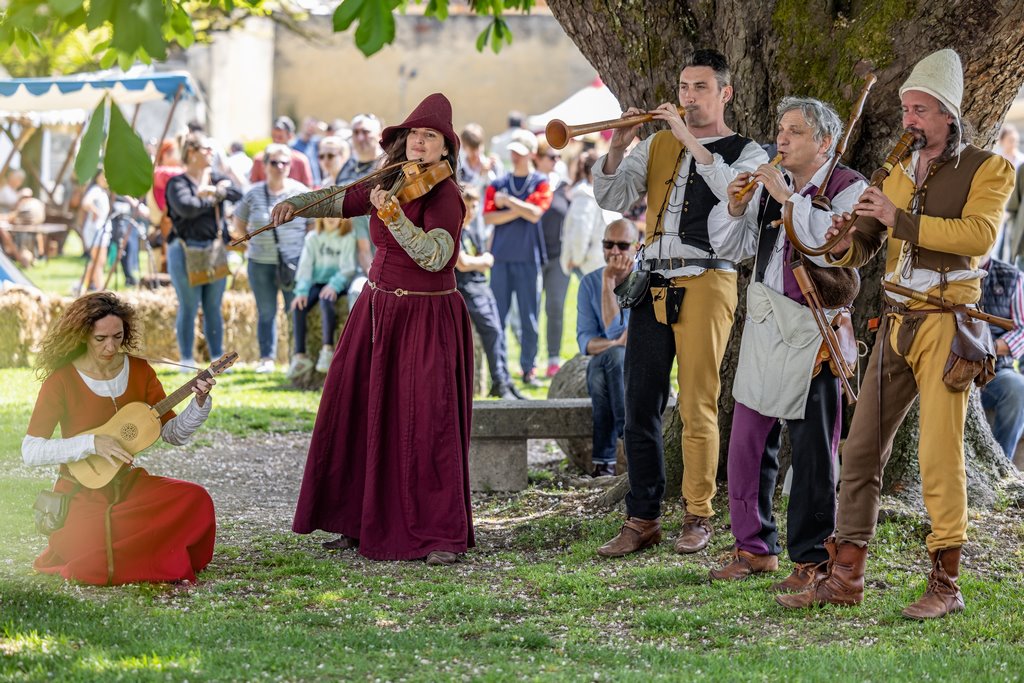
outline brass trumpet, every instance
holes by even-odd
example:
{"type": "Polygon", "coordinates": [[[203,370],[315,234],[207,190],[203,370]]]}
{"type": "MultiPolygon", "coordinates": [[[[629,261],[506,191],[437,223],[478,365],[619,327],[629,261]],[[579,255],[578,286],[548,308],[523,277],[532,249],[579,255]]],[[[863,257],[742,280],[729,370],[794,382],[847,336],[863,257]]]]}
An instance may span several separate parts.
{"type": "MultiPolygon", "coordinates": [[[[735,200],[738,201],[742,200],[749,191],[753,189],[758,182],[759,181],[753,178],[735,195],[735,200]]],[[[783,154],[779,153],[768,163],[773,167],[777,167],[781,162],[783,154]]]]}
{"type": "MultiPolygon", "coordinates": [[[[589,133],[621,128],[628,128],[638,124],[647,123],[654,119],[653,114],[648,113],[589,123],[570,126],[559,119],[552,119],[545,128],[545,139],[553,148],[560,149],[564,148],[573,137],[589,133]]],[[[679,105],[678,110],[681,117],[685,117],[685,108],[679,105]]]]}

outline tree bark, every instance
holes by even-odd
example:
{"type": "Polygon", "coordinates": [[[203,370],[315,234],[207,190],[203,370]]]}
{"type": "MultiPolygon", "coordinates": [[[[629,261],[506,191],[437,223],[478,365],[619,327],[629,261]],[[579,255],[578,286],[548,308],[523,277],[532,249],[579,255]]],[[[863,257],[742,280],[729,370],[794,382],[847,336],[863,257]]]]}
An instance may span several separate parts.
{"type": "MultiPolygon", "coordinates": [[[[1024,79],[1024,4],[1011,0],[954,0],[938,3],[925,0],[887,0],[879,2],[781,0],[759,3],[728,0],[712,3],[690,0],[667,3],[656,0],[547,0],[552,13],[624,105],[650,109],[664,102],[675,102],[678,73],[696,48],[711,47],[723,52],[731,65],[735,92],[726,120],[735,130],[763,143],[773,139],[775,107],[783,95],[809,95],[830,102],[846,117],[868,71],[878,78],[846,153],[845,162],[869,175],[890,149],[902,127],[898,89],[919,59],[946,45],[958,51],[964,66],[963,114],[979,131],[974,144],[987,147],[1024,79]]],[[[989,501],[994,479],[1003,471],[1003,455],[993,441],[978,400],[972,399],[965,436],[973,496],[989,501]]],[[[887,471],[886,490],[918,496],[916,412],[912,412],[903,427],[887,471]]],[[[862,269],[863,287],[855,305],[854,322],[859,338],[871,346],[874,334],[867,331],[867,320],[879,313],[882,260],[877,258],[862,269]]],[[[723,364],[720,414],[722,478],[732,414],[731,392],[745,305],[741,295],[733,336],[723,364]]],[[[666,465],[681,461],[678,438],[666,439],[666,465]]],[[[677,472],[671,471],[668,493],[679,496],[677,472]]],[[[680,425],[676,415],[666,437],[680,425]]]]}

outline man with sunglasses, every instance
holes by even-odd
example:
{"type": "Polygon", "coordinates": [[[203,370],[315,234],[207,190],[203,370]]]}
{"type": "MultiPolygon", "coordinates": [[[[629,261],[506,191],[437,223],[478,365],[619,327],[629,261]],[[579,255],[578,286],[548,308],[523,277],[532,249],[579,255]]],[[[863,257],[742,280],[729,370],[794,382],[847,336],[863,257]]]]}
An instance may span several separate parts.
{"type": "Polygon", "coordinates": [[[632,272],[639,233],[634,223],[627,219],[618,219],[606,226],[602,243],[605,266],[586,274],[581,281],[578,292],[577,337],[580,353],[590,357],[587,369],[587,389],[592,401],[593,411],[593,439],[592,460],[594,477],[615,475],[617,443],[623,434],[625,419],[625,393],[623,372],[629,310],[620,309],[614,290],[632,272]]]}
{"type": "MultiPolygon", "coordinates": [[[[882,477],[897,429],[918,397],[921,427],[917,452],[924,501],[932,526],[926,540],[930,569],[925,595],[902,611],[905,617],[918,620],[936,618],[965,609],[957,582],[968,525],[964,433],[971,383],[980,367],[955,377],[948,372],[961,366],[951,351],[959,329],[977,335],[983,345],[988,329],[959,313],[885,292],[882,318],[843,452],[836,533],[826,544],[829,556],[827,575],[801,593],[776,596],[777,602],[792,609],[824,604],[856,605],[863,600],[867,553],[877,525],[882,477]]],[[[913,154],[896,166],[880,188],[868,187],[853,207],[860,216],[855,228],[831,250],[831,261],[840,266],[859,267],[871,260],[887,240],[884,280],[939,298],[951,305],[975,305],[981,296],[981,260],[995,244],[1002,212],[1013,185],[1013,168],[1005,158],[971,145],[962,115],[963,71],[958,54],[945,48],[918,61],[900,89],[903,128],[914,135],[913,154]]]]}
{"type": "MultiPolygon", "coordinates": [[[[737,301],[737,277],[734,264],[717,256],[709,242],[706,217],[715,203],[726,199],[726,187],[739,171],[751,171],[769,159],[759,144],[730,130],[724,119],[725,107],[734,94],[726,58],[712,50],[698,50],[679,76],[678,103],[687,109],[684,123],[675,104],[666,102],[651,112],[670,127],[642,141],[626,156],[640,126],[615,130],[608,153],[592,166],[595,195],[601,208],[625,213],[646,193],[648,197],[647,232],[638,271],[650,273],[650,290],[630,312],[628,349],[625,360],[626,404],[625,442],[630,486],[626,499],[627,519],[617,536],[597,550],[602,557],[621,557],[661,542],[661,507],[666,485],[661,417],[668,404],[673,362],[678,359],[678,408],[682,422],[683,494],[685,509],[682,530],[674,545],[677,552],[692,553],[705,549],[714,530],[710,522],[719,457],[718,399],[721,385],[719,371],[729,337],[737,301]]],[[[632,107],[623,115],[643,113],[632,107]]]]}

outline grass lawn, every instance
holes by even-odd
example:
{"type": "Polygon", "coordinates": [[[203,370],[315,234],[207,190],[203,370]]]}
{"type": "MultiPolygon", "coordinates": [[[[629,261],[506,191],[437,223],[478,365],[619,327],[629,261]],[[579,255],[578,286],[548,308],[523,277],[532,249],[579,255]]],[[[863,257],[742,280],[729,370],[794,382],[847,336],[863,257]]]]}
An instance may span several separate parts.
{"type": "MultiPolygon", "coordinates": [[[[95,589],[32,573],[31,564],[46,542],[33,532],[30,507],[36,492],[50,484],[52,471],[23,467],[19,448],[38,387],[29,370],[0,370],[0,615],[0,681],[496,680],[889,681],[949,680],[1008,681],[1024,679],[1024,578],[1024,513],[1015,507],[972,514],[972,544],[966,549],[962,585],[969,611],[937,623],[908,622],[898,612],[925,588],[924,527],[916,520],[894,520],[881,525],[870,555],[867,600],[861,607],[790,613],[777,608],[765,588],[783,575],[730,585],[709,585],[706,572],[725,558],[731,545],[724,492],[716,501],[718,531],[708,552],[682,558],[672,552],[670,542],[630,559],[602,562],[593,551],[616,531],[622,515],[595,507],[593,491],[567,488],[559,472],[531,472],[532,488],[521,494],[474,496],[478,547],[454,568],[429,568],[418,562],[373,563],[354,554],[322,551],[316,540],[292,535],[277,518],[251,527],[221,507],[217,553],[197,585],[152,585],[95,589]]],[[[224,434],[260,449],[271,436],[310,432],[320,394],[284,388],[283,376],[238,369],[220,379],[214,412],[192,448],[215,448],[224,434]]],[[[66,294],[82,275],[81,246],[72,234],[64,256],[37,265],[27,273],[43,290],[66,294]]],[[[567,295],[561,358],[575,356],[575,305],[578,282],[573,278],[567,295]]],[[[666,508],[667,536],[674,539],[682,515],[677,502],[666,508]]],[[[543,374],[548,354],[542,305],[537,369],[543,374]]],[[[159,376],[170,391],[184,381],[184,376],[164,370],[159,376]]],[[[509,360],[518,379],[519,345],[509,338],[509,360]]],[[[261,491],[253,490],[249,505],[259,519],[261,491]]],[[[525,394],[544,399],[549,380],[525,394]]]]}
{"type": "MultiPolygon", "coordinates": [[[[373,563],[351,553],[328,553],[312,539],[287,533],[276,523],[246,531],[222,509],[215,559],[196,585],[151,585],[95,589],[32,573],[31,561],[46,543],[32,531],[30,506],[36,492],[50,482],[51,471],[23,467],[18,450],[38,386],[28,370],[0,370],[0,621],[0,681],[492,680],[723,681],[741,680],[900,681],[941,680],[1020,681],[1024,664],[1024,582],[1021,575],[1024,514],[1013,508],[975,515],[962,581],[968,612],[939,622],[922,624],[902,620],[898,611],[924,589],[923,537],[927,530],[912,520],[882,524],[870,558],[868,598],[862,607],[789,613],[777,608],[765,590],[771,580],[764,577],[733,585],[710,585],[705,576],[729,550],[725,500],[715,501],[720,514],[711,551],[688,557],[675,556],[668,542],[635,558],[601,562],[593,550],[617,530],[621,514],[594,508],[592,492],[565,488],[549,473],[523,494],[474,497],[479,546],[454,568],[431,568],[417,562],[373,563]]],[[[218,432],[251,439],[255,449],[270,432],[309,431],[317,405],[317,394],[281,389],[283,377],[241,370],[226,375],[218,387],[217,405],[199,444],[216,441],[218,432]]],[[[669,539],[677,532],[681,513],[676,503],[667,512],[669,539]]],[[[181,376],[166,372],[160,376],[171,389],[181,376]]],[[[260,509],[261,491],[252,491],[251,508],[260,509]]]]}

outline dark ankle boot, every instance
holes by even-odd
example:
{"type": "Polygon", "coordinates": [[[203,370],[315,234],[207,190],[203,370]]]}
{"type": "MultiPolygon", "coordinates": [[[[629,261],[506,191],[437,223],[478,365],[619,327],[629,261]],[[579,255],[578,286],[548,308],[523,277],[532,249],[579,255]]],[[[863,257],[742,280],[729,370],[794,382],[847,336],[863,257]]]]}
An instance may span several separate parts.
{"type": "Polygon", "coordinates": [[[957,584],[961,554],[961,547],[943,549],[929,553],[932,565],[925,594],[918,600],[903,610],[902,615],[908,618],[919,620],[939,618],[951,613],[962,611],[966,607],[957,584]]]}
{"type": "Polygon", "coordinates": [[[844,605],[856,605],[863,601],[864,575],[868,549],[849,542],[837,543],[835,537],[830,537],[824,544],[829,556],[826,577],[816,581],[807,589],[798,593],[777,595],[775,599],[782,606],[793,609],[829,604],[844,605]]]}

